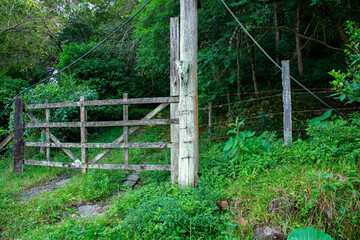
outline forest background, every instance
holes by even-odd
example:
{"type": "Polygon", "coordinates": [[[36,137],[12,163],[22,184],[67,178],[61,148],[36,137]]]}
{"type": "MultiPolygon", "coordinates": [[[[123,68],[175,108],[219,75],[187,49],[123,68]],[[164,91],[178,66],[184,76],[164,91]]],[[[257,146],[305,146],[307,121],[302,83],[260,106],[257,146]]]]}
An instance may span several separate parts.
{"type": "MultiPolygon", "coordinates": [[[[143,5],[144,1],[122,0],[81,0],[65,1],[3,0],[0,4],[0,90],[1,112],[15,94],[47,77],[73,62],[107,36],[143,5]]],[[[159,0],[151,2],[133,21],[118,32],[104,44],[78,63],[50,80],[51,84],[39,86],[25,93],[30,102],[43,102],[46,97],[53,101],[76,100],[80,93],[89,97],[102,99],[121,98],[122,93],[128,92],[131,97],[169,96],[169,27],[170,17],[179,16],[179,1],[159,0]]],[[[254,37],[277,62],[286,59],[290,59],[292,75],[309,88],[329,88],[333,77],[327,73],[334,69],[339,70],[346,69],[344,47],[350,44],[347,21],[360,22],[360,7],[355,0],[344,1],[334,0],[280,1],[265,0],[255,1],[227,1],[227,2],[236,15],[254,37]]],[[[207,101],[216,101],[214,95],[236,95],[240,98],[243,92],[253,92],[258,97],[260,92],[281,87],[281,73],[254,45],[219,1],[201,0],[199,4],[199,96],[209,96],[200,102],[200,107],[207,105],[207,101]]],[[[6,134],[8,120],[11,109],[1,118],[2,134],[6,134]]],[[[114,109],[98,111],[97,118],[109,119],[114,109]]]]}

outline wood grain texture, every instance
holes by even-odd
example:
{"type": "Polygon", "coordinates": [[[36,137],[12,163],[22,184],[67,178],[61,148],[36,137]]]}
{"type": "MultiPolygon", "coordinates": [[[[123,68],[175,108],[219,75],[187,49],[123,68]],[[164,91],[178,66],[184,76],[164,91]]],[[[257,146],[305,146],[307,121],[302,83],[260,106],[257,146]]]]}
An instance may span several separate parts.
{"type": "MultiPolygon", "coordinates": [[[[86,146],[86,144],[88,140],[87,129],[86,130],[87,114],[87,109],[84,103],[86,99],[86,97],[85,96],[81,96],[80,99],[80,131],[81,151],[81,162],[84,164],[88,162],[88,149],[86,146]]],[[[86,173],[86,169],[82,169],[82,174],[86,173]]]]}
{"type": "Polygon", "coordinates": [[[197,0],[180,0],[180,63],[183,63],[183,73],[180,79],[179,121],[179,183],[182,188],[189,185],[194,187],[196,181],[199,161],[199,154],[198,141],[199,137],[198,128],[198,104],[197,81],[197,67],[198,45],[198,28],[197,5],[197,0]]]}
{"type": "MultiPolygon", "coordinates": [[[[148,104],[169,103],[177,103],[179,102],[179,98],[178,96],[174,96],[173,97],[169,97],[147,98],[136,98],[128,99],[125,103],[124,99],[102,100],[100,100],[84,101],[84,106],[97,106],[114,105],[129,104],[127,105],[136,104],[148,104]]],[[[74,107],[79,107],[83,103],[77,102],[61,102],[59,103],[37,104],[32,104],[26,105],[26,109],[38,109],[53,108],[74,107]]]]}
{"type": "Polygon", "coordinates": [[[290,75],[290,65],[289,60],[285,60],[283,61],[282,62],[282,74],[283,96],[283,105],[284,113],[283,117],[284,131],[284,144],[287,146],[291,146],[292,142],[292,117],[291,96],[290,75]]]}
{"type": "Polygon", "coordinates": [[[79,166],[74,163],[62,162],[53,162],[41,161],[29,160],[25,160],[23,164],[28,165],[47,166],[58,167],[73,168],[94,169],[125,170],[145,171],[148,170],[162,170],[160,171],[166,170],[170,171],[172,166],[168,165],[133,165],[111,164],[82,164],[79,166]]]}
{"type": "MultiPolygon", "coordinates": [[[[49,123],[50,121],[50,109],[45,109],[45,119],[46,123],[49,123]]],[[[46,139],[46,143],[50,143],[50,128],[46,128],[45,131],[46,139]]],[[[50,149],[48,146],[46,149],[46,159],[49,163],[50,162],[51,152],[50,153],[50,149]]],[[[46,98],[45,103],[49,103],[49,100],[47,99],[46,98]]]]}
{"type": "Polygon", "coordinates": [[[176,143],[158,142],[149,142],[127,143],[66,143],[60,142],[56,143],[54,142],[50,143],[42,142],[26,142],[25,141],[24,146],[29,147],[37,147],[58,148],[92,148],[99,149],[103,148],[110,149],[143,148],[157,148],[161,149],[166,148],[170,148],[175,147],[174,144],[176,143]]]}
{"type": "MultiPolygon", "coordinates": [[[[170,19],[170,96],[179,96],[180,86],[180,82],[176,67],[176,62],[180,60],[180,44],[179,21],[179,17],[175,17],[170,19]]],[[[178,145],[179,141],[179,124],[171,124],[171,143],[175,144],[171,151],[171,162],[172,168],[171,179],[172,183],[178,182],[178,175],[179,153],[179,149],[178,145]]],[[[179,118],[179,103],[170,103],[170,118],[175,119],[179,118]]]]}
{"type": "MultiPolygon", "coordinates": [[[[104,127],[125,126],[136,126],[157,125],[179,124],[179,119],[152,119],[150,120],[139,120],[117,121],[102,121],[104,122],[99,121],[87,122],[83,123],[84,128],[85,127],[104,127]]],[[[54,128],[75,127],[82,127],[81,122],[58,122],[42,123],[38,122],[40,123],[27,123],[26,122],[25,127],[30,128],[54,128]]]]}
{"type": "Polygon", "coordinates": [[[10,133],[0,144],[0,150],[4,148],[13,138],[14,135],[12,134],[14,133],[10,133]]]}
{"type": "MultiPolygon", "coordinates": [[[[128,144],[129,133],[129,129],[126,125],[123,129],[124,142],[124,146],[127,146],[128,144]]],[[[128,115],[128,106],[129,105],[125,104],[123,106],[123,119],[124,121],[128,121],[129,120],[128,115]]],[[[125,147],[124,150],[124,164],[127,165],[129,164],[129,149],[125,147]]],[[[126,102],[128,99],[128,95],[129,94],[125,93],[123,95],[123,100],[126,102]]]]}

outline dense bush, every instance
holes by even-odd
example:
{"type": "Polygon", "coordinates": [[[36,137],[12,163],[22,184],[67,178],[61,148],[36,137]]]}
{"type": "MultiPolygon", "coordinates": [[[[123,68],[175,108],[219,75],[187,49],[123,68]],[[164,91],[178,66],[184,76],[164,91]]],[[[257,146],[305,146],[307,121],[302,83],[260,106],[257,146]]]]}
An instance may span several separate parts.
{"type": "Polygon", "coordinates": [[[224,213],[220,211],[216,204],[216,200],[221,199],[221,191],[219,192],[205,184],[200,184],[199,188],[191,189],[189,188],[181,189],[176,185],[167,185],[159,186],[150,185],[135,192],[130,192],[123,197],[119,198],[115,205],[118,209],[114,216],[123,220],[118,229],[125,235],[127,239],[186,239],[190,238],[195,239],[201,238],[214,239],[230,237],[233,227],[229,217],[224,213]]]}

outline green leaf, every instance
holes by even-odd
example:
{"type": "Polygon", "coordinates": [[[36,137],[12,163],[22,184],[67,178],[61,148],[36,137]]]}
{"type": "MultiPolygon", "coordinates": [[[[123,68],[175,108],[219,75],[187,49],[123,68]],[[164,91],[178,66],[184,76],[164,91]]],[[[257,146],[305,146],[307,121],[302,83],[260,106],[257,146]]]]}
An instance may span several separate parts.
{"type": "Polygon", "coordinates": [[[310,119],[309,126],[319,125],[321,122],[322,121],[323,121],[331,117],[332,111],[333,110],[330,110],[326,112],[321,116],[314,118],[311,120],[310,119]]]}
{"type": "Polygon", "coordinates": [[[230,138],[225,144],[224,151],[226,151],[230,150],[233,144],[233,138],[230,138]]]}
{"type": "Polygon", "coordinates": [[[347,95],[343,94],[338,98],[342,101],[347,97],[345,96],[347,95]]]}
{"type": "Polygon", "coordinates": [[[306,227],[307,228],[301,228],[294,230],[296,231],[291,232],[289,236],[288,235],[288,240],[332,240],[332,237],[329,235],[315,229],[306,227]]]}

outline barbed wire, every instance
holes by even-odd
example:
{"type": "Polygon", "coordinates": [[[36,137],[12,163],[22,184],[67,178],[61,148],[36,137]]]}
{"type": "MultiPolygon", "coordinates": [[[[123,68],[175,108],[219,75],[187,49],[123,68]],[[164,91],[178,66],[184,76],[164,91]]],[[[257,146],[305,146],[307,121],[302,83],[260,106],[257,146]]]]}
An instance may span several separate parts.
{"type": "MultiPolygon", "coordinates": [[[[242,118],[238,118],[241,120],[258,119],[256,118],[272,117],[277,115],[281,115],[284,113],[282,112],[277,112],[273,113],[269,113],[267,114],[250,117],[242,118]]],[[[324,112],[330,110],[328,109],[309,109],[311,110],[306,110],[292,111],[292,113],[296,114],[300,113],[311,112],[324,112]]],[[[237,122],[233,120],[231,121],[227,121],[215,122],[211,124],[213,125],[221,125],[234,123],[237,122]]],[[[360,109],[356,107],[352,107],[350,108],[338,108],[336,109],[343,110],[356,110],[360,109]]],[[[205,124],[198,126],[201,127],[207,126],[210,124],[205,124]]]]}

